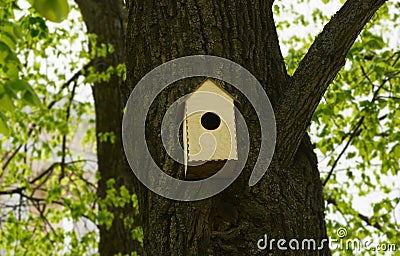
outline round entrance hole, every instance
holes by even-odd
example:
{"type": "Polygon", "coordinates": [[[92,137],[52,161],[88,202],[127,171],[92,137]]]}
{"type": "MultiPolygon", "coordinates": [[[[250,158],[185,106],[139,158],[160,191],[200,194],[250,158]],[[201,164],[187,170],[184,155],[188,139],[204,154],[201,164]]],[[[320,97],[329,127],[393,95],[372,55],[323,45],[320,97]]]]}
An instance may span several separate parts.
{"type": "Polygon", "coordinates": [[[217,129],[220,125],[221,121],[220,117],[216,114],[211,112],[208,112],[204,114],[203,115],[201,118],[201,123],[204,128],[208,130],[213,130],[217,129]]]}

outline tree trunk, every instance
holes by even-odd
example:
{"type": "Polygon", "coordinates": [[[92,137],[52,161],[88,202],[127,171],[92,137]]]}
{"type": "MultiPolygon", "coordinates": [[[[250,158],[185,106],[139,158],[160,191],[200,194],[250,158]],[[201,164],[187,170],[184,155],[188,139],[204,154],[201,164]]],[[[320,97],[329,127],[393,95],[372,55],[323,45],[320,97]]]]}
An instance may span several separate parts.
{"type": "MultiPolygon", "coordinates": [[[[248,180],[258,154],[259,141],[258,132],[259,126],[249,104],[242,104],[241,111],[248,121],[252,147],[246,167],[239,178],[226,190],[215,197],[197,202],[178,202],[165,199],[149,191],[136,181],[145,238],[145,250],[148,255],[255,255],[260,253],[256,243],[267,234],[269,238],[298,238],[314,238],[318,241],[327,238],[324,219],[324,202],[317,161],[307,135],[305,135],[301,145],[292,161],[285,163],[274,161],[262,181],[254,187],[248,187],[248,180]]],[[[216,55],[232,60],[246,68],[258,79],[265,89],[274,107],[278,104],[280,91],[291,81],[288,77],[280,50],[271,9],[272,1],[216,1],[135,1],[130,11],[127,46],[128,64],[128,90],[124,92],[127,97],[138,80],[153,68],[169,60],[184,56],[198,54],[216,55]]],[[[168,106],[181,95],[190,91],[173,87],[162,94],[158,99],[157,105],[149,114],[148,120],[161,120],[168,106]]],[[[149,149],[154,152],[159,163],[165,162],[165,152],[159,148],[160,143],[158,136],[149,136],[149,149]]],[[[159,121],[149,122],[153,131],[159,131],[159,121]]],[[[329,255],[329,250],[326,246],[323,250],[317,251],[314,255],[329,255]]],[[[199,79],[192,79],[192,88],[199,79]]],[[[291,255],[299,255],[302,253],[293,251],[291,255]]],[[[274,255],[280,254],[275,248],[274,255]]],[[[174,170],[164,170],[171,174],[174,170]]],[[[172,169],[179,168],[175,164],[172,169]]],[[[288,252],[280,253],[288,256],[288,252]]],[[[311,252],[303,252],[305,256],[311,252]]]]}
{"type": "MultiPolygon", "coordinates": [[[[140,1],[132,1],[129,12],[127,38],[127,63],[128,79],[123,94],[127,98],[137,82],[148,72],[162,63],[184,56],[201,54],[214,55],[229,59],[245,67],[259,80],[272,102],[277,120],[277,143],[274,158],[266,174],[261,181],[252,187],[248,187],[249,176],[256,160],[260,143],[258,122],[250,104],[241,104],[240,110],[246,119],[251,138],[251,148],[247,164],[238,179],[225,191],[211,198],[196,202],[177,202],[160,197],[147,189],[135,178],[135,186],[138,197],[144,233],[144,244],[147,255],[253,255],[270,253],[274,255],[330,255],[327,243],[322,250],[279,251],[275,243],[272,250],[259,251],[256,243],[266,235],[270,239],[315,239],[318,243],[327,238],[324,216],[324,199],[316,157],[306,131],[313,113],[324,92],[344,63],[345,55],[364,25],[385,1],[366,0],[349,0],[327,26],[315,42],[293,77],[288,77],[280,50],[272,13],[272,0],[239,1],[234,0],[140,1]]],[[[163,116],[169,105],[198,85],[200,79],[185,79],[185,86],[172,86],[162,92],[149,112],[146,130],[149,150],[158,164],[170,175],[175,175],[181,167],[167,157],[158,134],[163,116]]],[[[247,101],[228,85],[227,90],[243,102],[247,101]]]]}
{"type": "MultiPolygon", "coordinates": [[[[122,115],[122,110],[125,104],[122,100],[120,88],[124,85],[123,79],[114,74],[109,81],[94,83],[92,87],[95,105],[98,167],[98,171],[101,177],[98,183],[97,193],[100,198],[105,198],[107,189],[107,181],[112,178],[116,181],[115,187],[118,191],[121,186],[125,186],[129,190],[131,194],[135,193],[133,185],[133,174],[125,159],[125,155],[123,150],[121,137],[122,115]],[[99,135],[103,133],[112,133],[115,137],[115,142],[110,139],[104,141],[100,140],[99,135]]],[[[111,66],[116,68],[118,64],[125,63],[125,53],[124,49],[126,16],[123,1],[114,1],[104,0],[100,1],[80,0],[75,0],[78,4],[89,33],[97,35],[97,44],[110,44],[114,46],[115,50],[114,54],[109,54],[104,58],[96,58],[92,60],[93,65],[97,72],[102,72],[111,66]]],[[[141,252],[141,246],[138,241],[132,238],[132,232],[135,227],[139,225],[137,216],[135,216],[136,208],[135,210],[130,202],[123,207],[107,206],[108,210],[113,213],[114,217],[111,227],[108,228],[104,225],[99,225],[100,235],[99,251],[100,255],[129,254],[134,251],[141,252]],[[124,225],[124,218],[132,217],[135,221],[133,226],[124,225]]]]}
{"type": "MultiPolygon", "coordinates": [[[[125,36],[123,8],[123,1],[112,1],[76,0],[80,7],[89,32],[97,34],[99,43],[112,43],[117,51],[106,58],[94,60],[95,66],[99,71],[126,61],[128,70],[128,80],[125,85],[116,75],[107,83],[96,83],[93,87],[95,101],[97,133],[114,131],[116,138],[114,143],[97,141],[100,177],[98,194],[104,197],[108,178],[115,178],[118,186],[124,185],[133,193],[138,193],[141,222],[144,232],[145,255],[252,255],[268,253],[275,255],[330,255],[328,247],[315,251],[279,251],[275,245],[271,251],[257,249],[257,243],[266,234],[269,239],[313,238],[317,241],[327,238],[325,227],[323,194],[315,155],[306,130],[314,110],[326,89],[344,63],[344,57],[360,31],[384,0],[349,0],[325,28],[312,46],[292,78],[287,75],[280,49],[272,15],[272,0],[238,1],[234,0],[220,1],[185,0],[177,1],[145,1],[135,0],[127,1],[129,11],[126,52],[123,46],[125,36]],[[276,114],[278,136],[274,158],[265,176],[257,185],[248,188],[248,182],[252,168],[257,158],[260,142],[257,118],[250,104],[242,104],[240,109],[246,120],[251,138],[251,149],[247,164],[241,175],[227,190],[212,198],[196,202],[177,202],[163,198],[147,190],[132,174],[123,154],[121,139],[121,111],[127,98],[137,82],[148,72],[162,63],[180,57],[195,54],[217,55],[232,60],[246,68],[261,82],[272,103],[276,114]]],[[[200,79],[190,79],[185,82],[188,86],[171,87],[160,95],[148,115],[148,146],[155,159],[167,173],[174,175],[182,168],[168,158],[158,136],[154,136],[160,129],[160,122],[168,106],[182,95],[188,93],[199,83],[200,79]]],[[[120,208],[109,207],[115,216],[111,229],[100,226],[100,255],[109,255],[132,252],[141,248],[131,237],[132,227],[126,227],[120,217],[120,212],[127,216],[135,214],[131,206],[120,208]]],[[[238,97],[239,101],[246,103],[245,99],[227,84],[227,90],[238,97]]]]}

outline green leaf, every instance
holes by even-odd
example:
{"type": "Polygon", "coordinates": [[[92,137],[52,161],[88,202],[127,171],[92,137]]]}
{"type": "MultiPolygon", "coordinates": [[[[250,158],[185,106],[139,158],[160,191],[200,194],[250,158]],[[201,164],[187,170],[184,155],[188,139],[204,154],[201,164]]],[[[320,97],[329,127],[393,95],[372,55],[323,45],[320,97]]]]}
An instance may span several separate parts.
{"type": "Polygon", "coordinates": [[[36,94],[32,91],[26,91],[24,94],[22,99],[29,105],[37,107],[41,107],[42,105],[41,101],[40,100],[36,94]]]}
{"type": "Polygon", "coordinates": [[[66,0],[35,0],[33,6],[42,16],[49,20],[53,22],[62,22],[63,20],[67,18],[69,11],[68,1],[66,0]]]}
{"type": "Polygon", "coordinates": [[[2,32],[2,34],[0,36],[0,41],[1,41],[7,45],[8,47],[14,51],[15,51],[16,47],[16,45],[17,41],[11,36],[13,35],[11,35],[6,32],[2,32]]]}
{"type": "Polygon", "coordinates": [[[4,93],[0,98],[0,110],[9,111],[11,111],[10,112],[15,110],[15,106],[14,106],[13,102],[8,94],[4,93]]]}
{"type": "Polygon", "coordinates": [[[2,89],[0,84],[0,96],[3,91],[3,89],[4,89],[4,93],[8,95],[11,99],[18,99],[18,97],[15,90],[11,87],[10,87],[9,83],[5,83],[3,88],[2,89]]]}
{"type": "Polygon", "coordinates": [[[356,153],[354,152],[349,152],[346,158],[349,159],[351,159],[355,157],[356,155],[356,153]]]}
{"type": "Polygon", "coordinates": [[[33,90],[29,84],[29,83],[23,80],[14,80],[7,83],[6,84],[7,87],[10,88],[15,91],[22,91],[33,90]]]}
{"type": "Polygon", "coordinates": [[[4,42],[10,49],[14,51],[16,50],[16,46],[18,39],[21,39],[22,35],[19,27],[14,23],[7,21],[3,20],[0,24],[0,29],[2,32],[0,35],[0,41],[4,42]]]}
{"type": "Polygon", "coordinates": [[[7,77],[11,79],[17,79],[18,77],[19,71],[20,73],[21,64],[15,52],[12,50],[10,48],[6,43],[1,40],[0,41],[0,76],[4,74],[7,77]]]}
{"type": "Polygon", "coordinates": [[[7,123],[7,121],[5,116],[1,111],[0,114],[0,133],[8,137],[9,135],[9,129],[7,123]]]}
{"type": "Polygon", "coordinates": [[[0,63],[4,63],[8,56],[12,55],[13,53],[13,52],[10,48],[5,42],[1,41],[0,42],[0,63]]]}
{"type": "Polygon", "coordinates": [[[9,82],[6,84],[8,88],[10,88],[15,91],[19,91],[23,92],[21,97],[24,102],[29,105],[38,107],[42,107],[42,103],[37,95],[29,83],[24,80],[16,80],[9,82]]]}

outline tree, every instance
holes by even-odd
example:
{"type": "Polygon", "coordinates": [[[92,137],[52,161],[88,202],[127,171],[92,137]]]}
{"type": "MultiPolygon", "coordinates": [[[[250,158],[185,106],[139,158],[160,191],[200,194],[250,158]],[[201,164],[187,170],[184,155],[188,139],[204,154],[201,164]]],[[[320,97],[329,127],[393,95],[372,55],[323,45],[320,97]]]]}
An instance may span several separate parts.
{"type": "MultiPolygon", "coordinates": [[[[153,68],[168,60],[188,55],[199,54],[217,55],[234,61],[246,68],[260,81],[271,100],[275,111],[278,135],[275,155],[266,175],[255,187],[247,188],[247,181],[258,149],[252,148],[247,167],[231,187],[216,197],[194,203],[174,202],[153,194],[136,181],[135,186],[138,196],[144,234],[145,251],[151,255],[161,254],[170,255],[252,255],[258,253],[254,243],[265,233],[273,237],[295,238],[299,239],[314,238],[320,241],[327,237],[324,216],[324,204],[322,186],[313,149],[306,132],[314,112],[328,87],[344,64],[347,53],[365,24],[385,1],[354,1],[346,1],[343,7],[330,21],[316,39],[292,76],[288,75],[280,49],[272,12],[273,1],[239,2],[234,1],[216,2],[191,1],[174,3],[134,1],[130,7],[127,37],[127,88],[122,90],[126,97],[142,77],[153,68]],[[228,218],[218,210],[224,206],[228,207],[235,213],[233,218],[228,218]],[[229,227],[222,227],[217,223],[220,217],[229,227]]],[[[148,120],[161,120],[161,113],[165,112],[170,101],[183,93],[174,87],[161,96],[155,111],[149,113],[148,120]]],[[[163,151],[158,148],[159,142],[156,137],[150,137],[149,149],[154,152],[159,163],[169,167],[165,171],[173,176],[177,167],[167,161],[163,151]]],[[[248,105],[244,105],[241,110],[249,121],[254,118],[248,105]]],[[[257,145],[257,127],[249,126],[253,145],[257,145]]],[[[160,123],[151,121],[149,130],[156,131],[160,123]]],[[[318,255],[328,255],[330,251],[326,248],[314,254],[318,255]]],[[[289,254],[275,249],[273,255],[289,254]]],[[[299,251],[291,254],[299,256],[299,251]]]]}
{"type": "MultiPolygon", "coordinates": [[[[122,77],[115,75],[108,80],[93,83],[93,91],[96,113],[96,134],[105,133],[113,134],[115,141],[107,140],[97,140],[98,170],[100,174],[101,178],[98,183],[97,193],[102,198],[106,198],[107,182],[112,178],[116,180],[115,188],[119,190],[121,186],[127,188],[130,194],[134,194],[133,179],[132,172],[126,161],[122,146],[121,136],[122,122],[122,110],[124,106],[121,95],[121,90],[124,83],[122,77]]],[[[89,33],[97,35],[97,43],[102,44],[113,45],[115,49],[114,53],[109,55],[105,58],[100,57],[92,60],[97,63],[93,66],[97,72],[104,72],[110,67],[115,67],[126,62],[124,49],[125,35],[126,12],[123,1],[77,1],[89,33]]],[[[141,246],[137,240],[132,237],[132,227],[125,224],[124,219],[128,217],[138,220],[135,216],[136,211],[131,204],[127,204],[123,207],[106,207],[111,211],[114,216],[112,224],[108,229],[106,225],[100,226],[100,239],[99,250],[102,255],[113,255],[117,253],[129,253],[133,251],[140,251],[141,246]]]]}
{"type": "MultiPolygon", "coordinates": [[[[2,165],[0,195],[19,195],[18,204],[1,203],[16,212],[2,210],[0,236],[0,247],[12,254],[62,253],[66,250],[73,254],[91,253],[98,243],[100,255],[127,254],[136,251],[144,255],[250,255],[271,252],[258,250],[257,241],[267,234],[269,238],[324,239],[335,234],[341,222],[325,218],[324,191],[328,211],[339,212],[348,220],[349,236],[358,238],[375,234],[383,235],[394,243],[399,241],[395,220],[387,216],[399,204],[386,198],[374,205],[371,218],[354,210],[346,190],[352,182],[357,183],[359,194],[364,193],[361,186],[391,192],[393,187],[381,185],[367,174],[354,172],[347,168],[348,181],[340,183],[336,174],[341,158],[361,158],[362,162],[355,167],[366,173],[378,157],[382,169],[373,173],[376,178],[391,173],[396,176],[398,168],[398,109],[399,52],[388,48],[382,37],[370,24],[355,43],[361,30],[385,1],[348,0],[313,42],[294,37],[286,59],[282,57],[277,31],[288,22],[273,20],[285,7],[283,3],[271,1],[240,1],[216,2],[188,1],[173,3],[162,1],[155,3],[144,1],[77,1],[88,31],[88,52],[84,48],[68,68],[73,75],[55,68],[55,78],[42,73],[37,64],[30,62],[29,53],[49,60],[55,56],[70,56],[70,52],[59,47],[67,37],[72,43],[78,36],[68,34],[76,24],[72,22],[67,29],[53,28],[31,8],[24,9],[25,14],[16,19],[12,13],[20,11],[17,3],[6,1],[1,17],[3,30],[0,43],[3,61],[0,86],[4,84],[8,90],[4,93],[0,90],[1,111],[0,132],[11,131],[10,140],[2,138],[2,165]],[[147,72],[166,61],[193,54],[217,55],[235,61],[250,71],[260,81],[272,102],[277,120],[278,136],[275,156],[265,176],[255,187],[248,187],[248,180],[259,150],[259,125],[254,111],[246,99],[228,84],[220,83],[242,103],[239,108],[245,117],[250,131],[252,148],[248,162],[240,177],[224,192],[210,199],[190,203],[167,200],[147,190],[133,175],[127,163],[122,149],[121,130],[122,110],[132,89],[147,72]],[[97,141],[97,152],[99,177],[97,186],[84,175],[86,160],[73,157],[69,144],[82,115],[89,112],[90,104],[72,101],[83,84],[92,84],[96,114],[96,137],[90,129],[89,136],[97,141]],[[95,230],[80,236],[78,232],[66,232],[58,227],[63,217],[78,222],[85,218],[99,228],[100,240],[95,230]],[[319,152],[330,159],[328,172],[322,178],[317,167],[317,159],[313,151],[319,152]],[[38,174],[33,172],[33,161],[54,161],[38,174]],[[314,135],[315,145],[311,144],[307,131],[310,122],[320,125],[314,135]],[[8,82],[9,78],[31,82],[34,91],[25,83],[25,88],[8,82]],[[351,64],[333,80],[344,64],[346,55],[351,64]],[[42,130],[52,135],[48,141],[39,140],[42,130]],[[34,207],[37,211],[24,216],[25,206],[34,207]],[[141,248],[141,232],[139,226],[143,227],[145,248],[141,248]],[[39,110],[26,112],[13,109],[21,110],[28,105],[39,110]],[[347,117],[348,106],[345,101],[350,99],[352,115],[347,117]],[[54,151],[61,157],[56,161],[48,156],[54,151]],[[135,193],[139,199],[140,216],[137,212],[135,193]],[[21,28],[23,33],[19,34],[11,27],[21,28]],[[123,62],[127,64],[126,84],[123,62]],[[376,231],[360,227],[365,224],[376,231]],[[51,48],[55,55],[46,53],[51,48]]],[[[153,135],[159,131],[163,113],[174,100],[191,91],[202,79],[194,78],[178,82],[166,90],[158,97],[149,113],[147,127],[149,149],[157,162],[169,175],[177,176],[183,168],[167,157],[159,139],[153,135]]],[[[50,10],[55,6],[39,6],[46,1],[35,1],[34,7],[48,20],[59,21],[66,17],[64,1],[58,0],[62,10],[56,17],[50,10]]],[[[384,20],[391,19],[395,25],[398,14],[389,14],[389,1],[372,21],[384,29],[384,20]]],[[[293,251],[293,255],[305,254],[328,255],[330,250],[326,247],[319,251],[293,251]]],[[[325,24],[329,19],[316,10],[311,17],[325,24]]],[[[272,254],[289,254],[274,247],[272,254]]],[[[300,23],[305,26],[307,19],[300,15],[300,23]]]]}

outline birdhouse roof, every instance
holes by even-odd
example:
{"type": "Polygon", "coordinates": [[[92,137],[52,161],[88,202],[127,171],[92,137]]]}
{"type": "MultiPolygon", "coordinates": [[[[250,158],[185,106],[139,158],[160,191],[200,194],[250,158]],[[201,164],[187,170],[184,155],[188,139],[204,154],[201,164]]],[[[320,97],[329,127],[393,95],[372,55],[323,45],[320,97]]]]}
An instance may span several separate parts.
{"type": "MultiPolygon", "coordinates": [[[[198,91],[202,91],[202,88],[204,88],[208,86],[211,86],[217,89],[217,93],[219,93],[224,96],[233,101],[236,102],[235,98],[228,92],[216,83],[213,79],[209,78],[207,78],[197,86],[193,91],[194,92],[198,91]]],[[[188,100],[190,99],[190,95],[187,99],[188,100]]],[[[203,91],[209,91],[207,89],[203,91]]]]}

